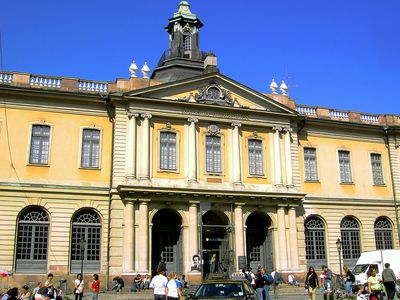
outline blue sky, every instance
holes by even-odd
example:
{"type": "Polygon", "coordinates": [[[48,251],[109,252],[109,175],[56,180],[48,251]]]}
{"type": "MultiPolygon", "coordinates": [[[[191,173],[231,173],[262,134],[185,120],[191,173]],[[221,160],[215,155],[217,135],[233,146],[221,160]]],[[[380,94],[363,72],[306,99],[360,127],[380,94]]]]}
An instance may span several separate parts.
{"type": "MultiPolygon", "coordinates": [[[[371,1],[349,0],[293,0],[279,1],[257,0],[244,1],[230,0],[189,0],[193,12],[198,14],[205,25],[201,30],[200,45],[204,51],[212,50],[218,55],[218,64],[222,73],[260,92],[269,92],[269,83],[273,77],[278,81],[286,79],[291,87],[289,93],[298,103],[374,113],[400,114],[399,96],[396,89],[400,86],[400,17],[400,0],[371,1]]],[[[2,35],[4,70],[112,81],[117,78],[129,76],[128,68],[133,58],[141,68],[145,60],[153,70],[163,51],[168,48],[168,37],[163,28],[167,25],[167,20],[176,11],[178,0],[137,1],[133,0],[107,1],[77,0],[39,1],[16,0],[2,2],[0,9],[0,30],[2,35]]]]}

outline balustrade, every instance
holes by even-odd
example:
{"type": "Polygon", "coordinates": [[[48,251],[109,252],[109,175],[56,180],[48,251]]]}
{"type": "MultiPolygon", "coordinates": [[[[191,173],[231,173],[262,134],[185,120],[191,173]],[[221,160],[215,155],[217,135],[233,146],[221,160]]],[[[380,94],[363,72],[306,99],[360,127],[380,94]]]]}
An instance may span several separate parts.
{"type": "Polygon", "coordinates": [[[5,73],[0,73],[0,84],[8,84],[12,83],[13,79],[13,74],[5,73]]]}
{"type": "Polygon", "coordinates": [[[89,81],[83,81],[79,80],[78,85],[78,90],[82,91],[91,92],[107,92],[108,90],[108,84],[103,82],[89,81]]]}
{"type": "Polygon", "coordinates": [[[296,111],[303,115],[310,115],[314,116],[318,113],[316,113],[316,108],[312,107],[300,106],[296,106],[296,111]]]}
{"type": "Polygon", "coordinates": [[[371,123],[378,123],[379,121],[379,120],[378,116],[369,115],[365,115],[363,113],[360,117],[360,118],[362,122],[371,123]]]}
{"type": "Polygon", "coordinates": [[[61,88],[61,86],[62,80],[58,78],[52,77],[48,77],[31,75],[30,80],[30,86],[33,87],[38,87],[57,88],[57,89],[61,88]]]}
{"type": "Polygon", "coordinates": [[[329,112],[329,116],[334,119],[339,119],[348,120],[348,112],[338,111],[334,110],[330,110],[329,112]]]}

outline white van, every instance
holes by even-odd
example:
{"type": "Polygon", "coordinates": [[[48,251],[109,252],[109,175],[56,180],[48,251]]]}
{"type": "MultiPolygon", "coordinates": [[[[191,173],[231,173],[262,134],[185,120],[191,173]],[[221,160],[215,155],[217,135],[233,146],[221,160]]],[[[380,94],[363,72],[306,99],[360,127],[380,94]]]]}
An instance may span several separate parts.
{"type": "Polygon", "coordinates": [[[355,284],[360,285],[364,285],[367,281],[367,275],[371,267],[375,267],[378,271],[379,276],[381,277],[384,267],[385,263],[389,263],[395,274],[398,280],[400,279],[400,250],[378,250],[374,251],[363,252],[359,258],[353,270],[353,275],[354,273],[356,279],[355,284]]]}

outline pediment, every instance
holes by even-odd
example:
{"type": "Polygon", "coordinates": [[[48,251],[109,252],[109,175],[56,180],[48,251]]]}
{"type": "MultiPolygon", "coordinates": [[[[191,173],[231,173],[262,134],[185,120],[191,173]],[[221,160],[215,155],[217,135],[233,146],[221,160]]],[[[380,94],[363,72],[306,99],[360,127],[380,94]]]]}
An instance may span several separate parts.
{"type": "Polygon", "coordinates": [[[283,113],[296,114],[294,110],[276,101],[265,95],[251,89],[229,78],[218,73],[210,74],[155,86],[144,89],[132,91],[124,94],[127,97],[140,97],[160,99],[173,102],[188,102],[209,105],[226,106],[283,113]]]}

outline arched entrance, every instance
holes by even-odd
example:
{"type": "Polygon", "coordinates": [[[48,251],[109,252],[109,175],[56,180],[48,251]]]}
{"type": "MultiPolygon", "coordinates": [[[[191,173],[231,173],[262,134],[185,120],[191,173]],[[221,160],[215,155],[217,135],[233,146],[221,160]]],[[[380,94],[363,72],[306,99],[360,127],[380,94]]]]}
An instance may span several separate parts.
{"type": "Polygon", "coordinates": [[[166,265],[167,272],[174,271],[181,275],[182,271],[182,263],[183,259],[182,254],[182,238],[181,229],[182,221],[179,213],[171,209],[160,209],[154,216],[152,220],[153,225],[152,228],[152,271],[156,270],[161,260],[163,259],[166,265]]]}
{"type": "Polygon", "coordinates": [[[249,215],[246,221],[246,246],[247,254],[246,252],[248,266],[252,268],[255,273],[259,265],[264,266],[269,270],[273,270],[273,256],[272,237],[272,233],[270,229],[271,224],[271,220],[265,213],[259,212],[254,212],[249,215]]]}
{"type": "Polygon", "coordinates": [[[202,217],[202,240],[203,272],[203,277],[211,277],[208,275],[231,273],[233,265],[233,256],[231,244],[231,232],[232,232],[228,217],[222,212],[215,210],[209,210],[202,217]]]}

